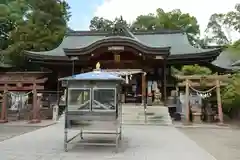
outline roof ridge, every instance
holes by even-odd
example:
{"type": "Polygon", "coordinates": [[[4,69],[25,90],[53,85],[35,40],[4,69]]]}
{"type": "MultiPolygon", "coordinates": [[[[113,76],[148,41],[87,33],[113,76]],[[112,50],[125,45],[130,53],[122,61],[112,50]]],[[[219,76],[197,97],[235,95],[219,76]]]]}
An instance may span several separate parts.
{"type": "MultiPolygon", "coordinates": [[[[95,31],[84,30],[80,31],[71,31],[66,33],[66,36],[106,36],[112,33],[111,31],[95,31]]],[[[147,35],[152,34],[177,34],[181,33],[184,34],[184,32],[180,30],[174,30],[164,29],[152,31],[130,31],[128,28],[126,29],[134,35],[144,35],[149,34],[147,35]]]]}

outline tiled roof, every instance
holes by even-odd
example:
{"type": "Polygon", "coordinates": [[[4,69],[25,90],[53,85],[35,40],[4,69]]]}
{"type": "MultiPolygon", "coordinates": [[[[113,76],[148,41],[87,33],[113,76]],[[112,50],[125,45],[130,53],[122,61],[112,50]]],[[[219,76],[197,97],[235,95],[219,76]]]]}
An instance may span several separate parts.
{"type": "MultiPolygon", "coordinates": [[[[143,33],[139,32],[141,33],[133,33],[134,37],[135,36],[134,40],[137,41],[142,44],[149,47],[158,48],[171,47],[170,52],[170,56],[174,55],[195,54],[214,51],[216,49],[201,49],[191,46],[188,40],[187,35],[180,32],[167,33],[157,32],[154,35],[153,32],[147,32],[143,33]]],[[[30,53],[39,55],[54,56],[65,56],[65,51],[64,53],[63,48],[68,48],[70,49],[87,47],[88,46],[95,42],[100,41],[107,38],[107,33],[101,33],[95,34],[97,33],[93,31],[92,36],[89,31],[87,35],[86,32],[74,32],[65,37],[60,45],[55,49],[50,51],[38,52],[27,52],[30,53]]],[[[123,38],[127,38],[125,37],[123,36],[123,38]]],[[[120,37],[122,36],[117,36],[120,37]]]]}

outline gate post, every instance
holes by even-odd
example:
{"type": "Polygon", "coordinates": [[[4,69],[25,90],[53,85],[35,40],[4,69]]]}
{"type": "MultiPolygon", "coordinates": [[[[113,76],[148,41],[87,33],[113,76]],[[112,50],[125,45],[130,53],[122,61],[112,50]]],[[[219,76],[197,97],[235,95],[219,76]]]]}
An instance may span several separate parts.
{"type": "Polygon", "coordinates": [[[32,123],[39,123],[41,122],[40,117],[40,112],[39,114],[40,110],[40,107],[38,102],[37,91],[37,86],[35,81],[34,80],[33,87],[33,105],[32,109],[33,107],[32,113],[33,111],[33,117],[31,121],[29,122],[32,123]]]}
{"type": "Polygon", "coordinates": [[[6,83],[4,86],[4,92],[2,96],[4,97],[2,97],[2,101],[1,116],[0,123],[4,123],[8,122],[7,111],[7,105],[6,107],[7,103],[7,87],[8,87],[6,83]]]}

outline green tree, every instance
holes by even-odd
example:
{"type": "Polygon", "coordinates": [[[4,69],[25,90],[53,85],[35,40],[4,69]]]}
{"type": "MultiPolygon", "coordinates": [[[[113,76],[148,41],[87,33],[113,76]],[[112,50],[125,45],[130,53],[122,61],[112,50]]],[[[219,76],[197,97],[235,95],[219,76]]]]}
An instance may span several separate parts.
{"type": "Polygon", "coordinates": [[[126,25],[124,26],[129,27],[129,25],[126,21],[121,18],[123,17],[118,18],[117,16],[113,21],[100,17],[102,18],[98,17],[94,17],[90,22],[90,27],[89,25],[90,30],[97,31],[112,31],[115,25],[117,25],[121,23],[121,25],[126,25]]]}
{"type": "Polygon", "coordinates": [[[173,10],[169,12],[165,12],[164,10],[159,8],[158,10],[157,8],[156,14],[141,15],[137,17],[136,21],[132,24],[131,28],[134,30],[147,30],[145,31],[152,30],[166,29],[173,30],[181,30],[185,33],[187,34],[189,41],[192,45],[197,45],[198,43],[198,37],[200,33],[200,31],[198,23],[196,18],[187,13],[182,13],[181,10],[177,9],[173,10]]]}
{"type": "Polygon", "coordinates": [[[110,31],[112,29],[113,25],[113,21],[106,19],[98,17],[94,17],[90,22],[90,27],[89,25],[90,30],[99,31],[110,31]]]}
{"type": "Polygon", "coordinates": [[[230,34],[232,32],[236,32],[240,33],[240,4],[236,4],[235,9],[234,11],[231,11],[227,13],[216,13],[211,16],[205,32],[207,33],[206,39],[208,43],[215,43],[221,45],[233,44],[233,41],[230,34]]]}
{"type": "Polygon", "coordinates": [[[23,22],[23,18],[28,8],[27,4],[26,6],[24,0],[7,0],[3,1],[3,0],[0,3],[0,44],[1,50],[2,50],[6,49],[11,42],[11,40],[9,34],[19,23],[23,22]]]}
{"type": "Polygon", "coordinates": [[[224,112],[230,116],[233,116],[234,112],[239,112],[240,102],[240,72],[233,74],[231,78],[229,79],[229,83],[222,91],[222,100],[224,112]]]}
{"type": "MultiPolygon", "coordinates": [[[[231,33],[240,33],[240,4],[236,4],[235,8],[234,10],[227,13],[223,13],[213,14],[210,18],[206,31],[207,35],[205,39],[208,43],[212,43],[220,45],[224,45],[228,47],[226,53],[228,53],[230,58],[234,60],[236,60],[240,58],[240,37],[237,41],[233,41],[232,36],[231,38],[231,33]]],[[[233,73],[232,78],[229,79],[228,83],[229,83],[222,91],[222,98],[223,108],[226,114],[230,115],[231,116],[235,113],[239,112],[240,100],[240,73],[238,72],[234,74],[233,73]]]]}
{"type": "Polygon", "coordinates": [[[194,65],[185,65],[179,70],[175,69],[177,68],[172,68],[172,72],[175,74],[184,75],[208,75],[212,74],[212,72],[209,68],[200,66],[196,64],[194,65]]]}
{"type": "Polygon", "coordinates": [[[141,15],[137,17],[133,24],[127,24],[127,22],[122,20],[121,18],[117,18],[113,21],[106,19],[98,17],[94,17],[91,21],[90,26],[90,30],[107,31],[111,31],[115,24],[121,23],[129,28],[134,31],[152,31],[162,29],[177,30],[181,30],[185,33],[187,34],[189,40],[192,45],[197,45],[199,40],[198,39],[200,31],[198,23],[196,18],[192,16],[187,13],[182,13],[181,10],[177,9],[167,12],[161,9],[157,9],[156,14],[150,13],[146,15],[141,15]]]}
{"type": "MultiPolygon", "coordinates": [[[[24,50],[39,51],[43,51],[50,50],[58,46],[60,42],[61,42],[66,30],[66,24],[69,18],[68,7],[67,3],[65,2],[54,0],[39,0],[35,1],[24,1],[24,5],[28,8],[16,19],[18,20],[23,19],[14,25],[16,26],[8,34],[12,42],[4,52],[5,54],[10,55],[11,59],[13,60],[15,64],[20,65],[24,62],[19,60],[24,50]]],[[[15,6],[15,10],[19,10],[18,6],[15,6]]],[[[20,1],[21,0],[16,0],[13,2],[20,1]]]]}
{"type": "Polygon", "coordinates": [[[136,31],[140,30],[141,31],[152,31],[156,29],[156,23],[157,25],[156,16],[153,14],[152,13],[145,15],[141,15],[136,18],[136,21],[132,24],[131,29],[136,31]]]}

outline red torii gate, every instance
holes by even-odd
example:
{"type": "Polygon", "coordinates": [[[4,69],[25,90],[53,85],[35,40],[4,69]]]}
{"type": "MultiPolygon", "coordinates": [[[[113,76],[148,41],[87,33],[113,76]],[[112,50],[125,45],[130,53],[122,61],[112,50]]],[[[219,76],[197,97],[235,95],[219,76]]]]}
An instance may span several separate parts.
{"type": "Polygon", "coordinates": [[[37,90],[43,90],[44,88],[44,83],[46,82],[47,78],[42,78],[43,76],[46,72],[8,72],[0,74],[0,91],[2,91],[3,92],[2,97],[2,107],[0,119],[0,123],[4,123],[8,122],[7,107],[6,105],[7,101],[7,92],[10,91],[32,91],[33,95],[33,117],[30,121],[30,123],[37,123],[41,122],[39,113],[40,109],[40,107],[37,101],[37,90]]]}

